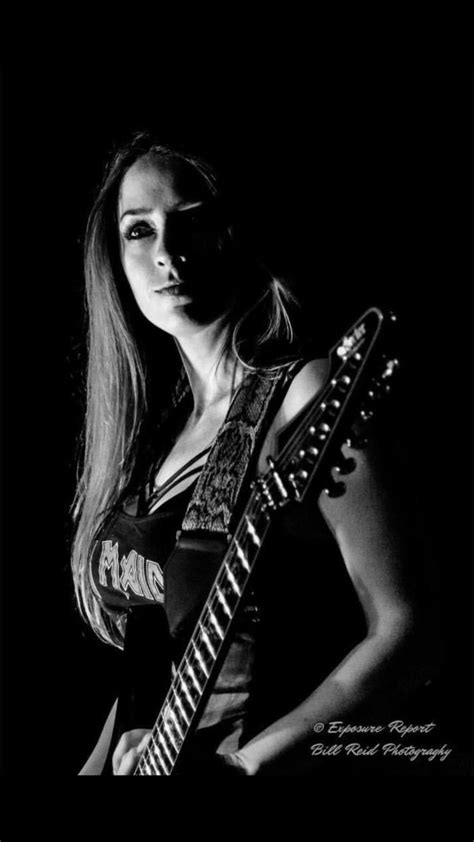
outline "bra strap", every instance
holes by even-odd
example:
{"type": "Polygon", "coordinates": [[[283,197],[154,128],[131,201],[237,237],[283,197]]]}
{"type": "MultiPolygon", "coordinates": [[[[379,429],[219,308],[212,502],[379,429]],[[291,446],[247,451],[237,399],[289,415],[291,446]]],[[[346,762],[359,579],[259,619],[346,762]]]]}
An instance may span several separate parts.
{"type": "Polygon", "coordinates": [[[163,496],[181,482],[202,470],[202,466],[197,466],[188,471],[186,470],[207,453],[211,450],[212,444],[202,450],[190,459],[176,471],[160,486],[156,488],[146,497],[143,494],[140,500],[140,511],[144,511],[147,515],[150,511],[163,496]]]}

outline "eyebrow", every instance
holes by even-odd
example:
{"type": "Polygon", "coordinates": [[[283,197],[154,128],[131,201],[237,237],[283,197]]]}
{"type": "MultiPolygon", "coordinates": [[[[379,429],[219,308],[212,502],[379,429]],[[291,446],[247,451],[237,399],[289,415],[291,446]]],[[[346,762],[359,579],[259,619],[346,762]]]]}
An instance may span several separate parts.
{"type": "MultiPolygon", "coordinates": [[[[153,213],[153,208],[141,207],[127,210],[119,217],[121,222],[125,216],[130,215],[135,216],[149,214],[153,213]]],[[[186,211],[201,206],[204,202],[200,200],[193,203],[183,203],[183,205],[178,205],[176,209],[186,211]]]]}
{"type": "Polygon", "coordinates": [[[121,215],[120,220],[121,221],[124,217],[128,215],[132,215],[136,216],[137,215],[148,214],[152,213],[152,209],[150,208],[142,207],[140,208],[130,209],[126,211],[121,215]]]}

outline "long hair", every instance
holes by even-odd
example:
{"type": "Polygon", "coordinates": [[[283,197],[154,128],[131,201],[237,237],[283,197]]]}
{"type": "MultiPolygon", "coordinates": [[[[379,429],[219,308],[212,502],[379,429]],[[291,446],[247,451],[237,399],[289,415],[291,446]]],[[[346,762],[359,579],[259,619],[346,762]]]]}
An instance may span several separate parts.
{"type": "MultiPolygon", "coordinates": [[[[139,157],[152,153],[158,161],[177,160],[194,168],[212,196],[222,200],[223,196],[214,168],[201,158],[179,149],[160,145],[147,133],[139,133],[113,153],[87,222],[84,247],[84,264],[88,321],[88,356],[85,423],[81,440],[80,473],[73,509],[75,532],[71,561],[76,599],[81,613],[101,640],[123,648],[125,613],[108,609],[102,602],[90,574],[90,558],[98,532],[142,467],[148,439],[159,423],[169,416],[187,390],[187,379],[174,341],[162,331],[150,325],[140,312],[134,300],[120,260],[117,211],[120,186],[125,173],[139,157]],[[166,351],[166,368],[158,364],[160,343],[166,351]]],[[[246,369],[256,372],[276,370],[298,356],[289,308],[295,300],[287,285],[268,271],[255,255],[242,261],[243,245],[234,221],[227,211],[221,248],[233,262],[240,262],[245,269],[239,303],[230,316],[224,353],[233,353],[246,369]]]]}

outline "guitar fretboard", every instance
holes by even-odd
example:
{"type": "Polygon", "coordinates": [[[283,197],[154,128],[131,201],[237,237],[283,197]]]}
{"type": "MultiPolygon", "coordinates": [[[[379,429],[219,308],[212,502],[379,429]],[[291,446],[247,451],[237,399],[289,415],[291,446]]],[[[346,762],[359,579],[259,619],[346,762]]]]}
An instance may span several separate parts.
{"type": "MultiPolygon", "coordinates": [[[[321,478],[326,473],[328,458],[343,441],[342,420],[347,421],[348,408],[358,393],[361,378],[379,332],[382,319],[381,312],[374,309],[367,312],[352,331],[332,353],[337,362],[337,370],[320,394],[303,411],[296,429],[285,446],[276,464],[269,458],[270,470],[252,485],[250,497],[187,647],[177,670],[148,742],[134,773],[141,775],[171,775],[187,738],[197,724],[205,696],[216,675],[216,666],[221,652],[229,636],[228,632],[238,610],[274,512],[291,499],[302,500],[318,471],[321,478]]],[[[388,392],[387,381],[397,364],[397,360],[388,362],[380,380],[372,379],[367,395],[369,405],[377,397],[376,390],[383,385],[388,392]]],[[[373,413],[370,406],[359,413],[359,420],[366,421],[373,413]]]]}
{"type": "Polygon", "coordinates": [[[260,547],[270,523],[270,518],[264,504],[261,491],[256,487],[252,493],[236,534],[224,558],[213,586],[175,675],[159,716],[152,731],[148,745],[137,767],[136,774],[171,775],[187,735],[195,723],[197,713],[203,696],[214,673],[215,665],[244,593],[260,547]]]}

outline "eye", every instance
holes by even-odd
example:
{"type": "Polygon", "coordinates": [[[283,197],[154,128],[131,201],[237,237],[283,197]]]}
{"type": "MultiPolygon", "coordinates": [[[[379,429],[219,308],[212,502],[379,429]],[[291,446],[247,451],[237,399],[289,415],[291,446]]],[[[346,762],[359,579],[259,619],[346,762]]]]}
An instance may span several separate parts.
{"type": "Polygon", "coordinates": [[[176,217],[181,225],[191,228],[201,227],[207,223],[210,217],[209,209],[205,204],[192,208],[180,211],[176,217]]]}
{"type": "Polygon", "coordinates": [[[130,241],[144,238],[150,236],[153,232],[152,228],[148,224],[144,222],[139,222],[133,224],[124,231],[123,234],[124,238],[130,241]]]}

